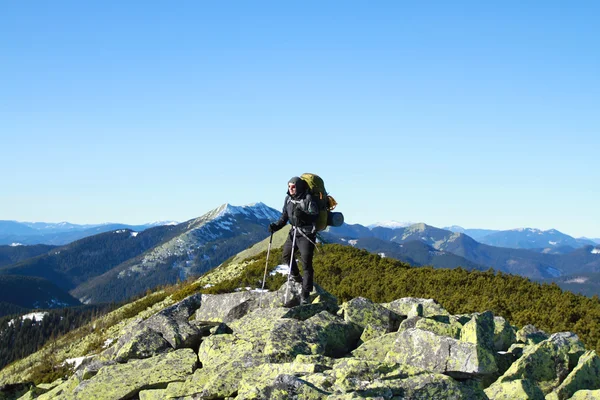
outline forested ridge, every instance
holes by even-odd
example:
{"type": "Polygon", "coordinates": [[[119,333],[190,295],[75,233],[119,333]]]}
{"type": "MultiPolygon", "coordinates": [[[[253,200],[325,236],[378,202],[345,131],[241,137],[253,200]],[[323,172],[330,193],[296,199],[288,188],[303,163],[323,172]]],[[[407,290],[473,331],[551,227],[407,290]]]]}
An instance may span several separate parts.
{"type": "Polygon", "coordinates": [[[83,325],[115,308],[115,305],[94,305],[47,310],[35,310],[36,313],[48,313],[39,321],[27,318],[23,319],[19,316],[7,316],[0,319],[0,369],[15,360],[20,359],[36,351],[48,342],[66,333],[83,325]]]}

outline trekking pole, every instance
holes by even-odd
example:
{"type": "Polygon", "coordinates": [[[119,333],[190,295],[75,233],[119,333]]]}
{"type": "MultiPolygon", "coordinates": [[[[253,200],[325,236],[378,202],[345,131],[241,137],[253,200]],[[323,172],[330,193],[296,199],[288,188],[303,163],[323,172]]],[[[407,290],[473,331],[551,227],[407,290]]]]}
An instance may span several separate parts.
{"type": "Polygon", "coordinates": [[[259,307],[262,307],[262,297],[264,290],[267,270],[269,257],[272,243],[273,235],[273,233],[271,233],[267,252],[265,269],[263,279],[261,291],[259,301],[259,307]]]}
{"type": "Polygon", "coordinates": [[[287,283],[286,288],[286,292],[284,302],[284,306],[287,301],[289,290],[289,283],[291,275],[292,264],[294,260],[294,252],[297,228],[294,225],[293,230],[294,230],[293,237],[292,245],[288,275],[287,283]]]}

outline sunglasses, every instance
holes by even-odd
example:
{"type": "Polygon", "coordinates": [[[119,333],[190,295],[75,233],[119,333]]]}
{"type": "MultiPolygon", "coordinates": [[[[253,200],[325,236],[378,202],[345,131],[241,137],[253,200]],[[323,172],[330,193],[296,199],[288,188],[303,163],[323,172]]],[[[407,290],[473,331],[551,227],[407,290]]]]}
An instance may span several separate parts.
{"type": "Polygon", "coordinates": [[[296,187],[297,186],[293,184],[289,184],[291,185],[288,185],[290,189],[295,189],[296,187]]]}

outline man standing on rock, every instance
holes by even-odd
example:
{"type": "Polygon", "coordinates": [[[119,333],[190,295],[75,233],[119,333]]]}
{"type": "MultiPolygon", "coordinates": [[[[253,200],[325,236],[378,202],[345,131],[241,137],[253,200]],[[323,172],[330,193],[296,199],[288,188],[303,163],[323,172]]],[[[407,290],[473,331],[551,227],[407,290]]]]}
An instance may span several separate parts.
{"type": "Polygon", "coordinates": [[[269,225],[269,232],[274,233],[283,227],[289,221],[293,227],[288,236],[283,248],[283,262],[289,266],[291,261],[291,278],[296,282],[302,282],[301,304],[307,304],[309,295],[313,288],[313,270],[312,261],[315,247],[316,235],[315,221],[319,213],[317,204],[314,200],[309,192],[309,188],[307,183],[299,177],[292,177],[288,183],[288,191],[285,200],[281,216],[279,220],[269,225]],[[291,260],[292,246],[295,252],[299,250],[303,267],[303,277],[300,279],[299,269],[295,259],[291,260]],[[295,245],[293,244],[295,234],[295,245]]]}

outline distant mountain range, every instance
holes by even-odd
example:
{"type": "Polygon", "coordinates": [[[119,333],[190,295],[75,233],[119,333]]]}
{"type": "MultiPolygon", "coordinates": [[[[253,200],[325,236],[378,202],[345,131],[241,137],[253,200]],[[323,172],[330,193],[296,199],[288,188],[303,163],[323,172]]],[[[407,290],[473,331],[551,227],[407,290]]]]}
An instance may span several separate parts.
{"type": "Polygon", "coordinates": [[[130,225],[118,223],[110,223],[91,225],[79,225],[66,222],[56,223],[32,222],[23,222],[0,220],[0,245],[31,245],[36,244],[59,245],[63,245],[88,236],[120,229],[127,229],[139,232],[155,226],[170,225],[178,224],[170,221],[156,222],[140,225],[130,225]]]}
{"type": "MultiPolygon", "coordinates": [[[[0,267],[0,275],[14,275],[44,278],[86,303],[112,302],[124,300],[157,286],[175,282],[207,271],[268,235],[267,228],[268,224],[278,218],[281,213],[261,203],[239,207],[226,204],[198,218],[176,225],[157,226],[139,232],[128,229],[119,229],[84,238],[61,247],[55,247],[45,254],[0,267]]],[[[30,246],[12,246],[16,251],[30,246]]]]}
{"type": "Polygon", "coordinates": [[[553,229],[544,231],[532,228],[524,228],[500,231],[480,229],[464,229],[460,227],[455,226],[448,228],[443,228],[451,231],[465,234],[482,243],[494,246],[522,249],[534,249],[540,252],[565,254],[573,250],[584,246],[598,244],[595,241],[583,238],[577,239],[553,229]]]}
{"type": "MultiPolygon", "coordinates": [[[[582,293],[590,294],[596,278],[593,274],[600,271],[600,246],[586,241],[579,241],[557,231],[549,231],[538,235],[546,239],[550,238],[547,248],[526,249],[492,246],[475,240],[466,234],[433,227],[420,223],[408,227],[391,229],[382,227],[369,228],[359,225],[346,225],[336,228],[328,227],[326,239],[338,243],[343,242],[372,252],[381,253],[417,265],[431,265],[442,268],[451,268],[457,264],[468,269],[483,269],[492,268],[507,273],[519,275],[541,281],[556,281],[559,285],[563,284],[571,290],[578,287],[582,293]],[[558,278],[575,274],[581,279],[575,281],[558,278]],[[577,245],[577,249],[571,248],[568,244],[577,245]],[[449,254],[462,259],[451,259],[449,254]]],[[[523,234],[522,242],[527,243],[527,237],[533,232],[524,230],[514,232],[523,234]]],[[[486,235],[501,236],[497,232],[486,235]]]]}
{"type": "MultiPolygon", "coordinates": [[[[61,246],[40,245],[32,246],[0,246],[0,276],[40,278],[83,303],[119,302],[140,294],[151,288],[200,275],[268,236],[267,225],[281,216],[279,212],[261,203],[238,207],[225,204],[197,218],[179,224],[130,229],[117,224],[117,229],[92,235],[61,246]]],[[[490,268],[544,282],[556,281],[562,287],[588,294],[600,293],[600,246],[589,240],[572,238],[555,230],[545,231],[530,229],[505,231],[471,230],[454,227],[450,230],[437,228],[421,223],[404,226],[400,223],[386,223],[389,227],[377,225],[371,227],[347,224],[321,232],[325,241],[358,247],[385,257],[395,258],[415,266],[431,265],[437,268],[458,268],[485,270],[490,268]],[[480,238],[476,241],[469,233],[480,238]]],[[[50,235],[73,232],[73,224],[57,226],[46,224],[16,225],[9,222],[2,225],[0,233],[25,235],[28,230],[48,229],[50,235]]],[[[35,302],[15,303],[0,297],[0,302],[18,307],[31,307],[35,302]]],[[[35,295],[38,306],[59,297],[52,294],[42,301],[35,295]]],[[[77,231],[79,235],[94,229],[106,229],[108,224],[77,231]]]]}

